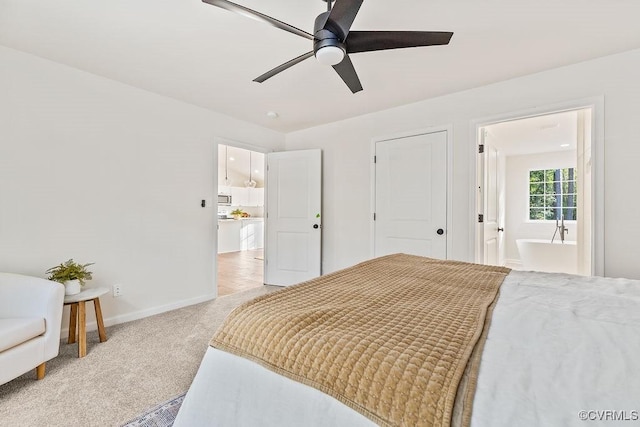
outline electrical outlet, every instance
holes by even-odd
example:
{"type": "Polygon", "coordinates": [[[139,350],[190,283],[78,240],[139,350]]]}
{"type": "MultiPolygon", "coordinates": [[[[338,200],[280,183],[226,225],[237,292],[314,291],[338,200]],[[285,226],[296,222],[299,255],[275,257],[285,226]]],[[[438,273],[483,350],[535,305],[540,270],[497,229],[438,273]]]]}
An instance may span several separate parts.
{"type": "Polygon", "coordinates": [[[118,297],[122,295],[122,289],[120,284],[116,284],[112,286],[112,292],[114,297],[118,297]]]}

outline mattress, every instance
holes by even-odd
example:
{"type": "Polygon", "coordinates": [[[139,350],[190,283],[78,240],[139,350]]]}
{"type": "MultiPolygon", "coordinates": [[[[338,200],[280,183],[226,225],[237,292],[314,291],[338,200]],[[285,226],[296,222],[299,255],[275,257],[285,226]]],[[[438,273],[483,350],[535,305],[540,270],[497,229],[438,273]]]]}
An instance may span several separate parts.
{"type": "MultiPolygon", "coordinates": [[[[585,419],[608,425],[629,425],[628,420],[637,420],[640,403],[640,291],[640,281],[545,273],[512,271],[503,282],[482,355],[471,419],[471,426],[584,426],[585,419]]],[[[253,362],[209,347],[175,422],[174,426],[301,426],[374,426],[371,421],[333,398],[313,388],[281,376],[253,362]]]]}

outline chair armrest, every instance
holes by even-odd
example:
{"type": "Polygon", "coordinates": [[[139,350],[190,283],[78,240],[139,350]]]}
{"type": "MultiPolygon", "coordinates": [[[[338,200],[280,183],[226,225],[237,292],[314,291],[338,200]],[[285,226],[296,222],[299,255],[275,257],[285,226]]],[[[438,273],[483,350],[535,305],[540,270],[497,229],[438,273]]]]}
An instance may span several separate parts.
{"type": "Polygon", "coordinates": [[[64,286],[59,283],[40,278],[9,273],[0,273],[0,317],[41,317],[45,319],[45,356],[49,359],[58,355],[64,296],[64,286]]]}
{"type": "Polygon", "coordinates": [[[0,273],[0,317],[34,317],[39,316],[46,317],[46,313],[51,310],[50,305],[62,306],[64,298],[64,286],[59,283],[40,278],[9,273],[0,273]],[[62,291],[62,296],[58,295],[60,290],[62,291]]]}

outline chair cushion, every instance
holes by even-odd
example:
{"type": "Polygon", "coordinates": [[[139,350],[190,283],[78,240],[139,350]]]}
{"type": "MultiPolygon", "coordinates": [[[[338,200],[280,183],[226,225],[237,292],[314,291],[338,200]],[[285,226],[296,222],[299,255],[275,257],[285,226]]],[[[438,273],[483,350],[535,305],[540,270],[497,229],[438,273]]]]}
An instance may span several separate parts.
{"type": "Polygon", "coordinates": [[[42,334],[45,332],[45,322],[44,318],[29,317],[27,318],[0,318],[0,352],[16,346],[42,334]]]}

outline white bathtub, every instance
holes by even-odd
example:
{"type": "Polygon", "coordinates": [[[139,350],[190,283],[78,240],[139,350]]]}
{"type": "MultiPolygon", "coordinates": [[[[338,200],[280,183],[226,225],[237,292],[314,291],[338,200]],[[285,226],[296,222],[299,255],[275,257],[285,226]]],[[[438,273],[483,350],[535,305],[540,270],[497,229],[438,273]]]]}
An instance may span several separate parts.
{"type": "Polygon", "coordinates": [[[564,244],[557,238],[552,244],[550,240],[534,239],[517,239],[516,241],[523,269],[548,272],[560,272],[573,274],[577,274],[577,248],[576,241],[564,241],[564,244]]]}

